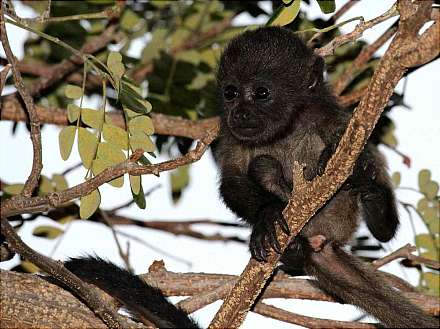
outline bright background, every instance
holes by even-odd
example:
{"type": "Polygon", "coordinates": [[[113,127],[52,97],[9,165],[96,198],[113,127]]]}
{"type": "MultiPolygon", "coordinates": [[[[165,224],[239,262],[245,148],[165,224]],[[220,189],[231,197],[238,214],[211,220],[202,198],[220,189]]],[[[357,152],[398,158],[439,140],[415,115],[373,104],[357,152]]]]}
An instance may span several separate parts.
{"type": "MultiPolygon", "coordinates": [[[[432,179],[440,181],[440,114],[439,107],[434,105],[434,96],[440,84],[440,62],[436,61],[420,69],[409,76],[405,97],[405,101],[413,110],[408,110],[402,107],[395,107],[391,114],[397,126],[395,134],[399,142],[398,149],[412,159],[411,169],[403,165],[401,157],[385,148],[381,148],[388,161],[391,172],[400,171],[402,175],[401,186],[417,188],[417,175],[420,169],[429,168],[432,172],[432,179]]],[[[246,245],[233,242],[207,242],[185,237],[177,237],[161,231],[122,226],[115,229],[143,239],[147,244],[165,251],[150,248],[135,241],[130,241],[130,261],[137,274],[145,272],[153,260],[163,259],[168,270],[178,272],[195,272],[240,274],[250,258],[246,245]]],[[[162,173],[160,178],[149,176],[143,177],[143,186],[145,191],[158,184],[162,186],[147,198],[147,208],[143,211],[134,206],[123,210],[121,214],[144,220],[176,220],[209,218],[219,220],[235,221],[235,216],[221,202],[217,191],[218,173],[209,151],[200,161],[191,166],[191,181],[177,204],[172,204],[168,173],[162,173]]],[[[49,219],[39,219],[25,225],[20,233],[24,241],[43,254],[62,260],[68,257],[95,253],[122,266],[111,231],[103,225],[76,220],[71,226],[60,225],[49,219]],[[57,226],[67,231],[60,240],[49,240],[31,236],[33,228],[42,224],[57,226]]],[[[12,123],[0,121],[0,177],[7,183],[24,182],[31,169],[32,159],[32,149],[29,135],[22,123],[15,135],[11,134],[12,123]]],[[[265,302],[302,314],[343,320],[351,320],[362,314],[351,306],[296,300],[270,299],[265,302]]],[[[80,162],[78,152],[74,149],[68,161],[63,161],[59,155],[58,144],[59,127],[47,124],[42,131],[44,175],[50,176],[80,162]]],[[[367,20],[384,13],[395,2],[391,0],[380,1],[363,0],[344,15],[340,21],[356,16],[363,16],[367,20]]],[[[108,209],[123,203],[131,198],[129,183],[118,189],[106,185],[100,187],[103,209],[108,209]]],[[[384,245],[384,254],[407,243],[413,243],[413,233],[407,213],[399,206],[402,225],[396,238],[384,245]]],[[[255,314],[250,312],[242,328],[290,328],[294,326],[255,314]]],[[[23,55],[23,43],[29,33],[8,24],[8,34],[14,54],[20,59],[23,55]]],[[[221,303],[216,301],[193,315],[204,328],[208,325],[221,303]]],[[[403,269],[394,262],[383,268],[417,285],[417,271],[403,269]]],[[[365,32],[363,38],[369,42],[374,41],[392,24],[391,20],[365,32]]],[[[261,24],[267,22],[267,17],[261,16],[255,19],[247,15],[240,15],[235,20],[235,24],[240,25],[254,23],[261,24]]],[[[417,193],[397,189],[397,199],[415,204],[419,198],[417,193]]],[[[311,18],[331,16],[322,14],[314,0],[311,5],[301,4],[311,18]]],[[[69,186],[75,185],[83,180],[85,169],[79,169],[67,175],[69,186]]],[[[221,234],[248,237],[249,231],[244,229],[221,229],[221,234]]],[[[15,1],[17,13],[25,18],[36,15],[28,8],[15,1]]],[[[0,268],[10,268],[19,262],[17,255],[12,261],[0,263],[0,268]]],[[[217,228],[200,226],[204,233],[219,233],[217,228]]],[[[416,229],[418,233],[424,232],[424,228],[415,215],[416,229]]],[[[343,26],[343,31],[350,32],[356,23],[351,23],[343,26]]],[[[139,41],[139,49],[131,49],[132,54],[140,53],[142,47],[139,41]]],[[[119,236],[122,247],[126,246],[126,237],[119,236]]],[[[337,0],[337,9],[347,1],[337,0]]],[[[263,0],[260,5],[270,8],[263,0]]],[[[5,89],[4,95],[14,90],[5,89]]],[[[378,52],[383,53],[388,44],[378,52]]],[[[402,82],[396,89],[401,90],[402,82]]],[[[5,56],[2,48],[0,54],[5,56]]],[[[166,159],[158,158],[158,162],[166,159]]]]}

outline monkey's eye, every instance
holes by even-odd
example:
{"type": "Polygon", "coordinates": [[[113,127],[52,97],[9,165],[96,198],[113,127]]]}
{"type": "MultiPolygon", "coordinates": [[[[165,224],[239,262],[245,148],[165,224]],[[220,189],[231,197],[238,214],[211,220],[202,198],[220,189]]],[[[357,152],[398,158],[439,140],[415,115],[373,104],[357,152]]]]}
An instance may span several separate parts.
{"type": "Polygon", "coordinates": [[[231,85],[229,85],[225,87],[224,92],[223,94],[225,99],[228,101],[230,101],[237,97],[238,97],[238,90],[235,86],[231,85]]]}
{"type": "Polygon", "coordinates": [[[264,87],[258,87],[255,92],[255,98],[258,100],[266,100],[269,96],[270,93],[268,89],[264,87]]]}

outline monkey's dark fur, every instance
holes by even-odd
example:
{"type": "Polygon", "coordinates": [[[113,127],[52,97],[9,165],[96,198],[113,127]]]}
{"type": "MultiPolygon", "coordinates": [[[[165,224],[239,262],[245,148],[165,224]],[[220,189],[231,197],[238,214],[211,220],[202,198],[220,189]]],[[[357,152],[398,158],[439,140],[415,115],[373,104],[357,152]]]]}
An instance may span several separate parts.
{"type": "MultiPolygon", "coordinates": [[[[250,249],[254,258],[265,260],[268,248],[280,249],[275,233],[275,222],[287,233],[288,229],[281,213],[285,207],[292,189],[292,164],[296,161],[306,164],[305,177],[309,180],[322,173],[327,161],[332,154],[349,119],[349,114],[340,109],[323,81],[323,59],[317,56],[294,34],[282,28],[262,28],[242,35],[231,41],[221,59],[218,75],[219,90],[222,97],[221,130],[214,153],[221,170],[221,194],[228,207],[252,226],[250,249]]],[[[394,197],[383,159],[372,145],[367,145],[357,162],[352,175],[338,192],[308,223],[280,258],[288,269],[302,268],[317,279],[318,286],[341,301],[359,306],[389,327],[438,327],[438,322],[407,301],[402,295],[385,284],[379,275],[339,248],[350,240],[358,225],[358,218],[362,217],[373,234],[379,241],[388,241],[394,236],[398,223],[394,197]]],[[[167,301],[159,289],[150,286],[131,273],[97,257],[70,259],[65,265],[74,274],[106,291],[120,301],[131,312],[140,319],[147,319],[158,327],[173,328],[197,328],[197,324],[182,311],[167,301]]]]}
{"type": "MultiPolygon", "coordinates": [[[[305,178],[309,180],[322,173],[340,138],[351,116],[340,108],[323,80],[323,59],[317,56],[293,33],[283,28],[271,27],[246,32],[231,41],[222,55],[218,73],[218,85],[221,102],[221,129],[214,153],[221,172],[220,193],[227,206],[252,226],[250,250],[254,258],[264,262],[269,248],[280,251],[275,229],[276,222],[287,234],[289,230],[282,215],[292,189],[292,166],[295,161],[305,164],[305,178]]],[[[398,224],[395,200],[383,158],[373,145],[367,144],[347,182],[307,224],[283,254],[281,260],[288,269],[303,268],[306,273],[315,277],[320,288],[346,303],[357,305],[389,327],[439,327],[438,321],[426,315],[383,281],[379,274],[369,269],[358,260],[341,249],[351,238],[357,228],[359,219],[363,219],[374,236],[382,242],[390,240],[395,234],[398,224]]]]}

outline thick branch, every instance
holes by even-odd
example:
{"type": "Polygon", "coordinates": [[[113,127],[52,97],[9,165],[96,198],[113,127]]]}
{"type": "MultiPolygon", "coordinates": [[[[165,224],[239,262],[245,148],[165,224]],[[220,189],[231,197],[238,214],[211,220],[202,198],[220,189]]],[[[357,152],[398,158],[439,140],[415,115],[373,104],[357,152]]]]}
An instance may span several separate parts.
{"type": "MultiPolygon", "coordinates": [[[[283,252],[289,243],[299,232],[306,223],[337,190],[351,173],[354,163],[362,150],[395,87],[407,68],[398,61],[401,47],[410,42],[416,42],[418,32],[422,25],[430,19],[431,1],[413,3],[407,0],[399,3],[399,8],[406,7],[413,9],[413,14],[401,17],[398,31],[388,50],[382,58],[372,78],[367,91],[353,115],[343,136],[334,154],[328,163],[324,174],[315,178],[312,182],[306,182],[302,175],[302,168],[297,162],[294,166],[294,190],[287,206],[283,213],[289,225],[291,236],[286,236],[280,229],[277,235],[283,252]]],[[[246,314],[253,304],[266,281],[270,276],[280,256],[272,251],[269,255],[267,263],[259,263],[252,258],[248,264],[236,284],[211,323],[210,328],[236,328],[240,326],[246,314]]],[[[367,27],[375,24],[396,14],[394,6],[387,13],[377,18],[358,26],[356,33],[361,33],[367,27]]],[[[334,41],[329,48],[339,45],[338,41],[334,41]]]]}

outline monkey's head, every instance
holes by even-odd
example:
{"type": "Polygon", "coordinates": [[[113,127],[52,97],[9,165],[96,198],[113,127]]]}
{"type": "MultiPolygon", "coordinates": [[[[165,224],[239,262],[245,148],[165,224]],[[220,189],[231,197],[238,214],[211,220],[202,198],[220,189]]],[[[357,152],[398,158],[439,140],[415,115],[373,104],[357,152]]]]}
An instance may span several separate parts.
{"type": "Polygon", "coordinates": [[[320,90],[324,89],[323,78],[323,62],[322,58],[315,56],[312,50],[306,46],[304,42],[292,32],[286,29],[278,27],[266,27],[246,32],[233,39],[226,48],[221,58],[217,78],[219,96],[221,100],[221,119],[224,129],[229,129],[233,136],[241,142],[248,145],[259,145],[271,142],[287,133],[293,128],[295,119],[300,111],[306,110],[306,105],[320,90]]]}

